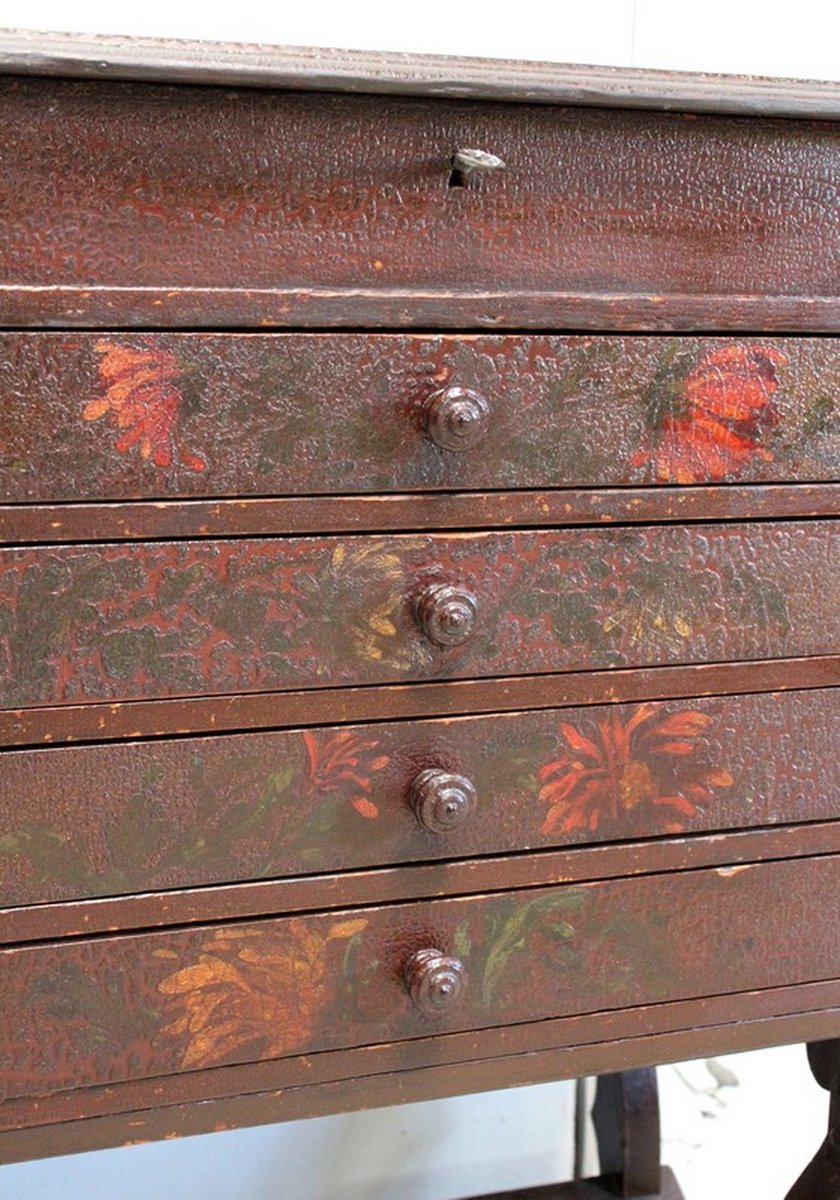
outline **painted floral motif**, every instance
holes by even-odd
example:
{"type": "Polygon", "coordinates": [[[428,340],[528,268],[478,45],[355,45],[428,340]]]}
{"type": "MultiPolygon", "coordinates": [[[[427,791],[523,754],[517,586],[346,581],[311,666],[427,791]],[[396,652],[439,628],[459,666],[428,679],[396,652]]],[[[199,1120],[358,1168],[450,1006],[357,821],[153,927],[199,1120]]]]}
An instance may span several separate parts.
{"type": "Polygon", "coordinates": [[[711,716],[695,711],[678,712],[652,723],[656,708],[648,703],[638,706],[625,724],[617,709],[597,722],[597,732],[590,738],[570,724],[562,723],[560,727],[564,749],[560,756],[541,767],[537,776],[542,785],[538,796],[550,807],[540,830],[545,835],[582,829],[596,831],[625,826],[630,814],[647,828],[673,833],[683,831],[685,818],[696,816],[701,805],[714,799],[716,789],[731,787],[734,777],[723,768],[696,769],[679,785],[661,780],[667,764],[693,756],[698,748],[698,738],[712,724],[711,716]]]}
{"type": "MultiPolygon", "coordinates": [[[[401,1011],[394,994],[383,989],[382,962],[369,946],[360,963],[354,956],[367,945],[361,937],[370,924],[366,917],[352,915],[329,926],[303,918],[290,919],[283,934],[269,927],[244,926],[218,929],[176,970],[156,983],[165,1006],[155,1041],[165,1052],[174,1040],[181,1068],[195,1069],[293,1054],[320,1040],[333,1019],[340,988],[346,987],[347,1016],[387,1019],[400,1011],[412,1013],[406,998],[401,1011]],[[337,954],[330,954],[331,943],[347,943],[337,954]]],[[[509,1002],[509,991],[522,981],[526,961],[532,966],[528,977],[533,987],[544,986],[546,972],[561,971],[574,949],[576,930],[572,921],[585,904],[586,893],[579,888],[566,888],[526,899],[521,896],[499,902],[460,921],[453,933],[452,951],[468,960],[475,1006],[492,1013],[509,1002]]],[[[177,959],[177,952],[169,948],[152,952],[158,959],[177,959]]]]}
{"type": "Polygon", "coordinates": [[[169,998],[178,1015],[160,1031],[163,1038],[187,1038],[180,1065],[186,1069],[217,1065],[242,1054],[245,1048],[262,1057],[278,1057],[307,1043],[327,998],[327,945],[334,940],[351,938],[367,927],[367,919],[359,918],[335,924],[323,935],[298,918],[289,922],[289,938],[282,942],[258,929],[221,929],[205,943],[197,961],[162,979],[157,991],[169,998]]]}
{"type": "MultiPolygon", "coordinates": [[[[761,441],[782,419],[772,399],[778,389],[777,368],[787,365],[788,357],[772,347],[732,344],[709,353],[681,379],[660,379],[657,399],[661,404],[663,387],[674,394],[665,396],[664,412],[660,419],[659,438],[653,453],[653,468],[656,480],[665,483],[688,484],[720,480],[737,476],[755,460],[772,461],[774,455],[761,441]]],[[[634,465],[643,465],[651,457],[646,449],[634,456],[634,465]]]]}
{"type": "Polygon", "coordinates": [[[94,347],[101,356],[98,367],[103,393],[85,406],[82,416],[86,421],[95,421],[105,416],[119,432],[115,445],[118,453],[127,453],[137,447],[141,458],[160,468],[178,465],[194,471],[205,470],[205,459],[181,447],[178,438],[178,423],[184,397],[175,383],[183,370],[175,354],[158,347],[140,349],[99,340],[94,347]]]}
{"type": "Polygon", "coordinates": [[[390,663],[407,669],[412,663],[413,652],[404,639],[399,637],[399,614],[404,605],[407,583],[405,562],[388,544],[373,538],[364,543],[350,546],[342,542],[337,545],[331,555],[330,578],[337,590],[337,599],[348,616],[349,631],[355,654],[368,661],[390,663]]]}
{"type": "Polygon", "coordinates": [[[308,755],[310,781],[320,793],[344,792],[353,808],[365,818],[373,819],[379,816],[378,806],[369,798],[372,788],[371,776],[386,767],[391,759],[386,755],[372,755],[380,743],[347,730],[342,730],[330,737],[320,746],[314,732],[306,730],[302,734],[308,755]]]}

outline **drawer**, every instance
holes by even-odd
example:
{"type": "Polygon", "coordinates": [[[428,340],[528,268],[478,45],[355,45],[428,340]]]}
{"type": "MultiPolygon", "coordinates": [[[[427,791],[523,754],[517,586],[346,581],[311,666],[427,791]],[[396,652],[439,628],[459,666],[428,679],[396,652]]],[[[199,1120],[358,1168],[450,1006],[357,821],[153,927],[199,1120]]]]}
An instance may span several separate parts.
{"type": "Polygon", "coordinates": [[[831,783],[840,739],[840,688],[418,721],[388,722],[253,734],[10,752],[3,757],[0,790],[1,907],[354,869],[529,849],[840,818],[840,802],[831,783]]]}
{"type": "Polygon", "coordinates": [[[0,453],[0,492],[7,501],[91,500],[173,496],[228,496],[697,483],[728,481],[832,480],[840,476],[840,434],[834,398],[840,389],[840,351],[836,339],[570,336],[408,336],[381,334],[32,334],[0,334],[0,374],[4,398],[4,428],[0,453]]]}
{"type": "Polygon", "coordinates": [[[0,550],[0,700],[4,707],[243,692],[662,664],[755,659],[832,653],[837,644],[840,526],[834,521],[793,522],[437,535],[128,543],[0,550]]]}
{"type": "MultiPolygon", "coordinates": [[[[0,85],[4,121],[0,147],[7,183],[2,216],[2,323],[285,325],[339,320],[346,324],[464,324],[464,301],[475,323],[518,325],[523,312],[544,327],[592,324],[593,300],[601,297],[600,320],[634,322],[633,298],[647,297],[645,321],[722,328],[748,297],[789,300],[784,328],[837,327],[837,192],[840,185],[840,130],[830,123],[410,98],[7,78],[0,85]],[[452,178],[452,154],[475,147],[503,159],[506,169],[452,178]],[[548,298],[538,316],[527,310],[540,294],[548,298]]],[[[741,327],[761,328],[752,309],[741,327]]]]}
{"type": "MultiPolygon", "coordinates": [[[[814,920],[815,906],[840,888],[840,855],[731,867],[287,918],[70,941],[0,951],[0,983],[5,1002],[0,1018],[0,1049],[7,1098],[332,1049],[420,1037],[432,1032],[474,1029],[834,978],[840,964],[840,940],[835,922],[814,920]]],[[[648,1031],[656,1032],[656,1011],[650,1013],[648,1031]]]]}

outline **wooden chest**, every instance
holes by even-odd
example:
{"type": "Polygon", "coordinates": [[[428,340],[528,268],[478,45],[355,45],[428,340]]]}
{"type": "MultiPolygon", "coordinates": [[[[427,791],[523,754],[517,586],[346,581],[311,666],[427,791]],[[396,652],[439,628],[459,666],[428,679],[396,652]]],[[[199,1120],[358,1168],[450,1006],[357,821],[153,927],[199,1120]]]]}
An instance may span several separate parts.
{"type": "MultiPolygon", "coordinates": [[[[837,1088],[840,987],[838,733],[840,374],[840,97],[835,87],[501,64],[100,41],[5,38],[0,45],[0,379],[3,383],[0,440],[0,880],[0,1161],[582,1074],[611,1074],[679,1057],[808,1040],[822,1083],[837,1088]]],[[[795,1196],[825,1199],[838,1170],[826,1154],[795,1196]]]]}

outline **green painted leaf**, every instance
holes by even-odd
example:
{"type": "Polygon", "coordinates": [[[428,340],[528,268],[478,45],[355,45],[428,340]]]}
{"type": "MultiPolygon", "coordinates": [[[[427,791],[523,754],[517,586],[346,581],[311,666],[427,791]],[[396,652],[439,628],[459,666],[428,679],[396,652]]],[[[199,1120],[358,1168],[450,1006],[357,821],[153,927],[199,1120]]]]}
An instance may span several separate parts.
{"type": "Polygon", "coordinates": [[[494,933],[485,963],[481,993],[482,1003],[489,1008],[511,957],[526,947],[528,934],[537,928],[561,944],[574,936],[575,929],[565,918],[579,910],[585,899],[585,894],[581,889],[567,888],[559,894],[545,895],[518,907],[501,925],[500,929],[494,933]]]}
{"type": "Polygon", "coordinates": [[[472,942],[469,931],[468,922],[464,921],[457,926],[453,939],[453,945],[455,953],[461,957],[467,957],[470,953],[472,942]]]}

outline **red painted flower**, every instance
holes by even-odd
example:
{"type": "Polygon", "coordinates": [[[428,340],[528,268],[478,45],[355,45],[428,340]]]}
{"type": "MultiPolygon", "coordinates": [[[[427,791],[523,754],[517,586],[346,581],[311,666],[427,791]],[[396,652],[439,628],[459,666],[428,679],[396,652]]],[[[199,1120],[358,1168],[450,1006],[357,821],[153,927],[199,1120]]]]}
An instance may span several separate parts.
{"type": "Polygon", "coordinates": [[[169,467],[174,463],[196,471],[204,470],[205,460],[178,446],[177,424],[183,396],[174,383],[183,370],[174,354],[160,348],[138,349],[100,340],[95,347],[101,357],[98,370],[105,392],[85,406],[82,416],[90,422],[107,415],[110,421],[120,432],[115,444],[118,452],[125,453],[137,446],[141,457],[159,467],[169,467]]]}
{"type": "MultiPolygon", "coordinates": [[[[778,386],[776,369],[788,363],[787,356],[772,347],[733,344],[709,353],[683,380],[680,407],[663,418],[659,440],[652,456],[656,481],[685,484],[719,480],[737,475],[756,459],[771,461],[773,454],[760,444],[764,434],[779,422],[780,415],[772,400],[778,386]]],[[[640,451],[633,460],[637,466],[646,461],[649,454],[640,451]]]]}
{"type": "Polygon", "coordinates": [[[346,791],[351,805],[364,817],[371,819],[379,816],[377,805],[369,798],[372,788],[371,775],[383,769],[391,761],[387,755],[372,755],[380,743],[368,740],[348,730],[343,730],[328,738],[320,747],[313,732],[303,731],[303,737],[308,753],[311,780],[315,788],[322,793],[346,791]]]}
{"type": "Polygon", "coordinates": [[[697,770],[683,786],[663,785],[657,780],[657,766],[676,757],[690,757],[697,749],[697,738],[712,724],[712,717],[696,711],[680,712],[653,722],[655,707],[641,704],[625,724],[617,708],[597,723],[597,733],[591,739],[566,722],[560,728],[566,748],[559,758],[544,765],[537,774],[542,787],[538,795],[550,808],[541,828],[543,834],[581,829],[593,831],[611,826],[620,832],[628,828],[628,817],[632,814],[640,825],[677,833],[684,828],[680,818],[696,816],[699,805],[714,798],[714,789],[729,787],[734,781],[729,772],[718,768],[697,770]]]}

